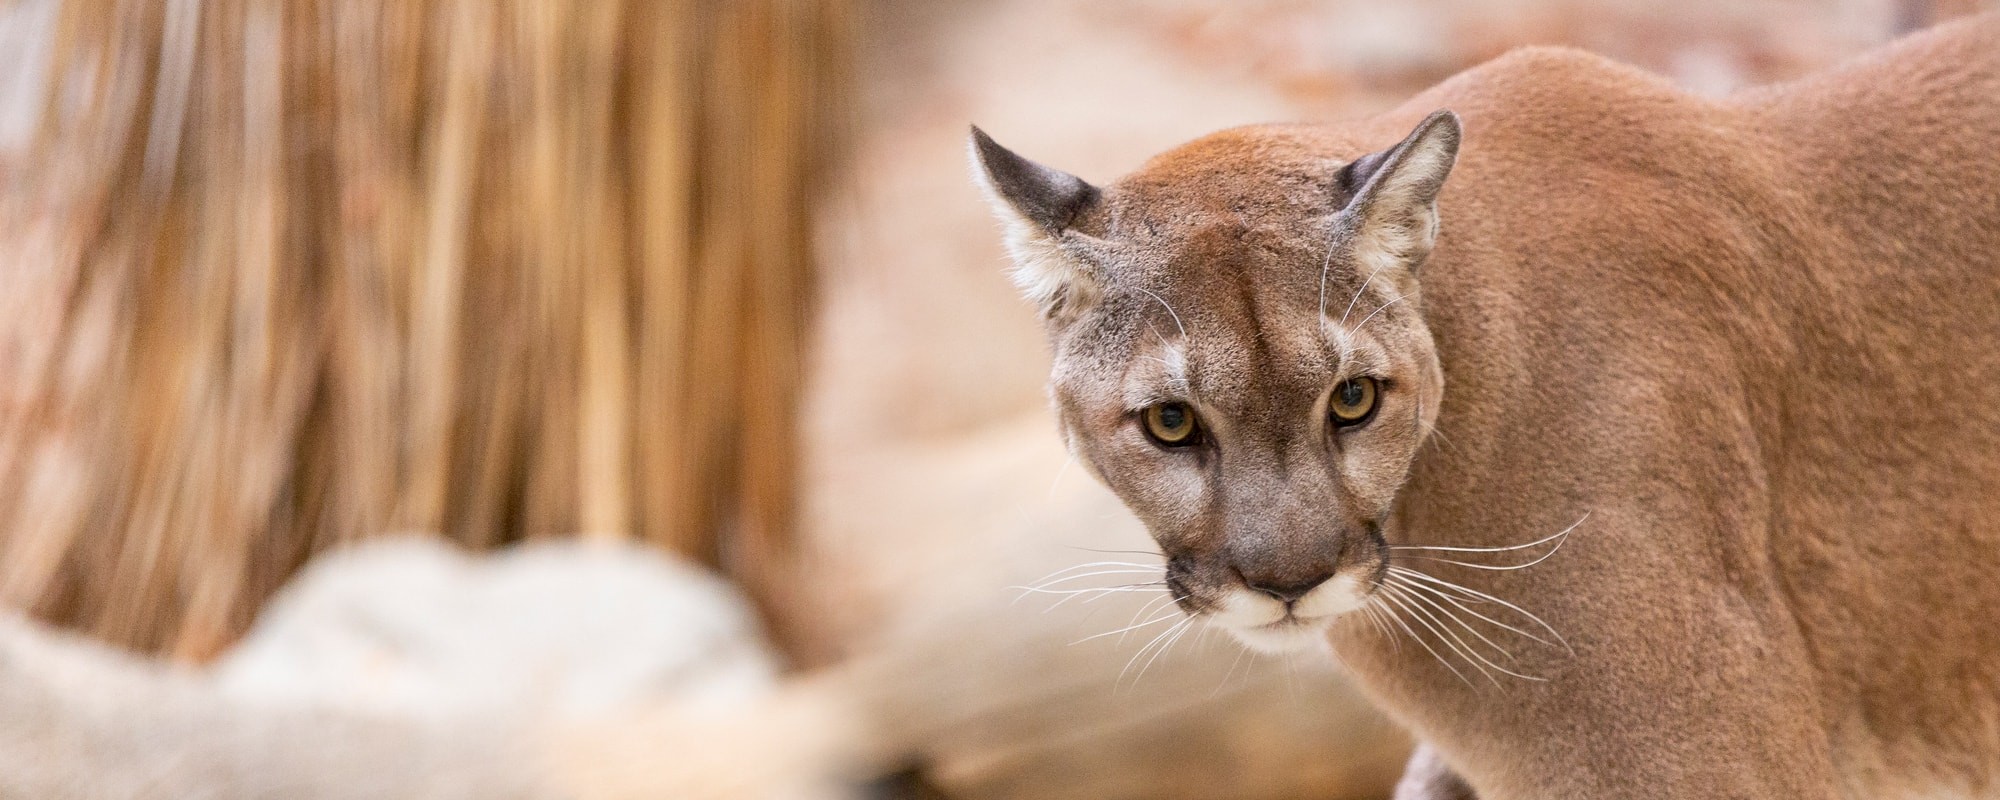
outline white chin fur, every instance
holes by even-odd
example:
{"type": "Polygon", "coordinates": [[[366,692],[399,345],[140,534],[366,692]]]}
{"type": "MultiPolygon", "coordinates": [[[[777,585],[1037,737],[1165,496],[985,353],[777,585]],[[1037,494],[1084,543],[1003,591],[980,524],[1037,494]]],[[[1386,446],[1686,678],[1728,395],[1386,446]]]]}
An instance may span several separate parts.
{"type": "Polygon", "coordinates": [[[1242,627],[1227,625],[1220,626],[1250,650],[1267,654],[1280,654],[1324,651],[1329,648],[1325,633],[1329,620],[1309,623],[1291,623],[1275,626],[1242,627]]]}
{"type": "Polygon", "coordinates": [[[1211,612],[1211,622],[1227,631],[1246,646],[1257,651],[1272,654],[1327,650],[1326,631],[1337,616],[1359,607],[1361,603],[1360,582],[1351,576],[1339,575],[1316,588],[1294,605],[1289,618],[1285,605],[1269,597],[1240,587],[1228,592],[1211,612]]]}

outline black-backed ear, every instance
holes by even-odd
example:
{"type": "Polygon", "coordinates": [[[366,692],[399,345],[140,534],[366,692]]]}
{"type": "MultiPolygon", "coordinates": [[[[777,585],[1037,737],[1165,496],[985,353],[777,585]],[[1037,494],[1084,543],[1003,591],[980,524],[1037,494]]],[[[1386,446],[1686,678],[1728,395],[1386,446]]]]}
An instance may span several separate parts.
{"type": "Polygon", "coordinates": [[[1388,150],[1363,156],[1342,169],[1340,181],[1354,192],[1342,215],[1344,224],[1352,232],[1353,252],[1363,269],[1372,273],[1399,267],[1413,271],[1429,254],[1434,244],[1439,224],[1436,201],[1456,160],[1462,133],[1458,116],[1444,109],[1427,116],[1403,141],[1388,150]]]}
{"type": "Polygon", "coordinates": [[[1052,318],[1079,310],[1100,294],[1103,282],[1094,265],[1063,247],[1065,240],[1081,238],[1071,228],[1079,216],[1100,198],[1097,188],[1071,174],[1040,165],[1003,147],[976,126],[971,128],[970,144],[975,178],[984,191],[996,215],[1005,223],[1007,244],[1015,264],[1014,281],[1045,316],[1052,318]]]}

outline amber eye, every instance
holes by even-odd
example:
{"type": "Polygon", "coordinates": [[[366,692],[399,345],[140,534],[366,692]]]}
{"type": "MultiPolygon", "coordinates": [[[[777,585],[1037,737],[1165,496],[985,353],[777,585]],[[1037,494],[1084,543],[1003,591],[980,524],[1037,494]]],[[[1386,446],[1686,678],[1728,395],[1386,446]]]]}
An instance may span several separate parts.
{"type": "Polygon", "coordinates": [[[1162,447],[1184,447],[1198,443],[1199,432],[1194,411],[1184,403],[1163,403],[1147,407],[1143,413],[1145,430],[1149,437],[1162,447]]]}
{"type": "Polygon", "coordinates": [[[1347,427],[1362,424],[1370,418],[1376,407],[1378,388],[1377,383],[1373,378],[1361,377],[1342,382],[1334,388],[1329,401],[1329,418],[1336,427],[1347,427]]]}

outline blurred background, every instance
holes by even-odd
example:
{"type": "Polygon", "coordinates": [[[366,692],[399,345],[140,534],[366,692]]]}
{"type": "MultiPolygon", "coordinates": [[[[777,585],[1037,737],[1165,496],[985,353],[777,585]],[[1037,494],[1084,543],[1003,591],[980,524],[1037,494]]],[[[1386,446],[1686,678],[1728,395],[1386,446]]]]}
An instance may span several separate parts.
{"type": "MultiPolygon", "coordinates": [[[[826,762],[847,782],[906,772],[878,790],[960,797],[1373,797],[1385,795],[1408,743],[1344,686],[1333,666],[1242,656],[1232,643],[1184,634],[1144,575],[1158,563],[1142,530],[1063,453],[1041,391],[1047,361],[1036,320],[1007,284],[996,227],[968,178],[963,137],[973,121],[1019,152],[1103,183],[1177,142],[1232,124],[1362,117],[1516,45],[1564,43],[1639,65],[1703,95],[1792,78],[1978,4],[1964,0],[1405,0],[661,0],[0,0],[0,602],[34,620],[20,635],[81,634],[82,658],[120,659],[142,685],[152,669],[190,671],[217,685],[286,685],[290,700],[329,713],[415,714],[454,686],[451,670],[518,670],[502,652],[539,652],[551,629],[603,630],[551,669],[586,682],[613,646],[738,619],[674,657],[693,661],[746,646],[760,699],[739,712],[840,733],[755,757],[826,762]],[[636,583],[700,585],[720,606],[653,604],[561,556],[526,558],[523,542],[622,553],[614,562],[667,564],[636,583]],[[366,613],[426,618],[405,637],[326,637],[366,613]],[[572,579],[452,583],[505,558],[572,579]],[[771,710],[801,691],[837,700],[839,722],[771,710]],[[371,558],[321,558],[376,539],[451,544],[371,558]],[[342,577],[300,581],[323,563],[347,565],[342,577]],[[445,636],[463,663],[436,658],[445,636]]],[[[668,703],[688,690],[682,662],[660,661],[610,683],[588,720],[668,703]]],[[[657,756],[671,739],[648,727],[596,752],[662,771],[705,766],[657,756]]],[[[478,702],[525,719],[550,701],[526,678],[478,702]]],[[[573,785],[564,796],[622,796],[613,791],[615,764],[573,785]]]]}

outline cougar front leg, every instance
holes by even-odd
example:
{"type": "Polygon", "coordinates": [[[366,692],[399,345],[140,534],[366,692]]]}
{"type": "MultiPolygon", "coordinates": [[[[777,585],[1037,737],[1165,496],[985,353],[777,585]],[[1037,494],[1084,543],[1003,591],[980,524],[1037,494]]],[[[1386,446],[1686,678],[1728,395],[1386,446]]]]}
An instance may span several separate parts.
{"type": "Polygon", "coordinates": [[[1475,793],[1442,759],[1429,743],[1419,742],[1407,764],[1403,776],[1395,788],[1392,800],[1476,800],[1475,793]]]}

